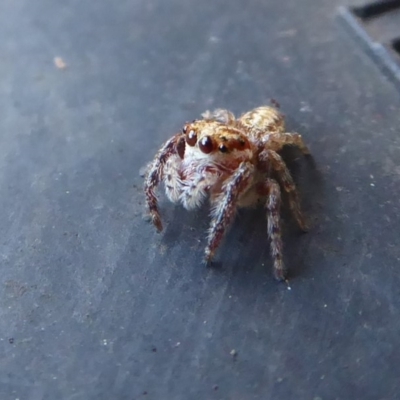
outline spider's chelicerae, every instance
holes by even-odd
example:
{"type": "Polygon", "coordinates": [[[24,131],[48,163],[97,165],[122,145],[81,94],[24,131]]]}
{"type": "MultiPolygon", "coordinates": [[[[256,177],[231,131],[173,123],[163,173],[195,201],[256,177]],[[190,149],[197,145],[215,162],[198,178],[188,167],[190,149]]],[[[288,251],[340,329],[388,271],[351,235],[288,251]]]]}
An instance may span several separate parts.
{"type": "Polygon", "coordinates": [[[237,119],[230,111],[220,109],[204,113],[202,119],[186,124],[180,132],[168,140],[158,152],[148,171],[145,184],[145,192],[149,211],[153,222],[158,230],[163,230],[155,193],[155,189],[160,182],[164,182],[167,197],[174,203],[180,203],[187,209],[197,208],[208,196],[212,208],[211,215],[212,219],[208,235],[208,242],[205,251],[205,261],[210,262],[234,218],[237,208],[249,206],[261,200],[265,202],[268,224],[268,233],[274,265],[274,275],[279,280],[285,280],[285,269],[282,257],[282,243],[280,221],[281,188],[287,193],[289,206],[300,228],[305,231],[307,228],[300,209],[299,199],[295,185],[286,164],[278,153],[285,145],[296,145],[304,155],[310,155],[309,151],[299,134],[286,132],[284,117],[276,108],[263,106],[246,113],[237,119]]]}

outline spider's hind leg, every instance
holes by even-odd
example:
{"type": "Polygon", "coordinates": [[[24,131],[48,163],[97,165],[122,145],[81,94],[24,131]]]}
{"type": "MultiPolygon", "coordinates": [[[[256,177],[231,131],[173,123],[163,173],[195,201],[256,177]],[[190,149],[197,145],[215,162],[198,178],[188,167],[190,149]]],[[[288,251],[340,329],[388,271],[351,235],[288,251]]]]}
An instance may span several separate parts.
{"type": "Polygon", "coordinates": [[[301,211],[300,200],[297,189],[294,182],[292,177],[285,163],[279,154],[274,151],[268,149],[264,149],[260,154],[260,159],[270,164],[277,175],[278,179],[288,196],[289,205],[292,213],[298,224],[301,230],[305,232],[308,231],[308,227],[304,217],[301,211]]]}

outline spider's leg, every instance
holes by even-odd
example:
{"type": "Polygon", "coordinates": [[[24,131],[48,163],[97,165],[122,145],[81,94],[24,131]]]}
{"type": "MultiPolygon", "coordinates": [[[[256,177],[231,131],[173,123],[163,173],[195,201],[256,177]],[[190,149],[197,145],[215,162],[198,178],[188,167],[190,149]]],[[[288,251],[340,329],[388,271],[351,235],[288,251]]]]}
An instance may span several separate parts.
{"type": "Polygon", "coordinates": [[[285,269],[282,254],[282,244],[280,220],[280,214],[281,194],[279,185],[274,179],[267,179],[265,185],[265,189],[268,194],[266,203],[268,224],[268,233],[271,243],[271,250],[274,266],[274,275],[277,280],[285,280],[285,269]]]}
{"type": "Polygon", "coordinates": [[[221,195],[216,198],[213,203],[212,219],[208,237],[208,243],[205,252],[205,262],[210,262],[213,257],[216,250],[220,244],[227,230],[234,218],[237,206],[238,200],[241,194],[245,192],[251,183],[253,178],[254,166],[249,162],[242,162],[234,174],[223,186],[221,195]]]}
{"type": "Polygon", "coordinates": [[[164,169],[165,164],[173,154],[180,154],[184,145],[184,134],[179,133],[167,141],[158,152],[148,172],[145,182],[144,188],[147,205],[153,223],[159,232],[163,229],[160,215],[158,210],[157,199],[155,193],[155,189],[158,185],[163,177],[164,169]]]}
{"type": "Polygon", "coordinates": [[[308,228],[300,208],[300,202],[299,195],[292,177],[285,163],[279,154],[274,151],[268,149],[264,149],[260,154],[260,159],[270,164],[276,173],[281,184],[283,188],[288,195],[289,205],[293,215],[297,222],[301,230],[306,231],[308,230],[308,228]]]}
{"type": "Polygon", "coordinates": [[[213,111],[208,111],[208,110],[202,114],[202,117],[206,120],[212,120],[224,123],[229,125],[234,123],[235,121],[235,117],[233,113],[228,110],[224,109],[217,109],[213,111]]]}
{"type": "Polygon", "coordinates": [[[304,142],[301,135],[297,133],[280,132],[278,133],[274,133],[269,136],[268,144],[268,148],[275,151],[280,151],[283,147],[287,145],[296,146],[304,154],[302,155],[310,156],[311,154],[307,146],[304,142]]]}

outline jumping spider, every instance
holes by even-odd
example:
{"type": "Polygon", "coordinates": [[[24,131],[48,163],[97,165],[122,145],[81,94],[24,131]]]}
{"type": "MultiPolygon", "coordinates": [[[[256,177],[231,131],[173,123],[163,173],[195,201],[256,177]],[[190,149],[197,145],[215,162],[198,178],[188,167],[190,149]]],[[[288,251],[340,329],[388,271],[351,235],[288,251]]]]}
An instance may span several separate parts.
{"type": "Polygon", "coordinates": [[[246,113],[237,119],[230,111],[221,109],[203,114],[203,119],[194,121],[185,125],[180,133],[176,134],[163,145],[150,166],[145,183],[145,191],[148,207],[152,220],[159,232],[163,229],[157,203],[155,189],[160,182],[164,181],[167,198],[175,203],[180,203],[188,210],[196,208],[208,197],[212,208],[211,215],[212,219],[208,235],[208,242],[205,252],[205,262],[210,262],[234,218],[237,208],[253,205],[260,199],[264,201],[267,211],[268,229],[274,266],[274,274],[277,280],[285,280],[285,269],[282,257],[282,245],[280,221],[281,187],[287,194],[290,209],[300,228],[306,232],[307,228],[301,212],[298,194],[289,170],[278,152],[286,145],[293,145],[298,147],[304,155],[310,155],[309,151],[299,134],[286,132],[284,117],[276,108],[263,106],[246,113]]]}

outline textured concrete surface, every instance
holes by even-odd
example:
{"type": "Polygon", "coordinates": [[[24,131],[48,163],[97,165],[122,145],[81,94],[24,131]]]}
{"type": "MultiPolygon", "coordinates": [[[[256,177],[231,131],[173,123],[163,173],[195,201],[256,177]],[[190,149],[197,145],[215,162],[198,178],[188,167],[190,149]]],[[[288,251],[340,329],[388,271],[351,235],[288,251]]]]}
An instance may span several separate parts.
{"type": "Polygon", "coordinates": [[[341,1],[229,1],[135,0],[105,1],[3,0],[0,4],[0,263],[0,396],[1,400],[220,399],[244,400],[251,399],[394,399],[399,392],[400,336],[398,319],[400,295],[399,194],[400,172],[400,95],[334,18],[341,1]],[[242,211],[218,256],[218,268],[206,269],[201,263],[208,220],[206,208],[191,214],[161,199],[166,231],[160,236],[145,220],[140,168],[149,162],[163,141],[206,109],[224,106],[238,113],[268,102],[271,97],[280,101],[291,129],[302,132],[315,157],[315,169],[300,159],[291,162],[312,227],[308,235],[299,234],[288,217],[285,224],[285,257],[291,273],[291,290],[273,280],[263,210],[242,211]],[[53,57],[61,57],[68,66],[64,69],[55,68],[53,57]]]}

